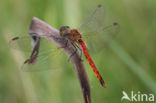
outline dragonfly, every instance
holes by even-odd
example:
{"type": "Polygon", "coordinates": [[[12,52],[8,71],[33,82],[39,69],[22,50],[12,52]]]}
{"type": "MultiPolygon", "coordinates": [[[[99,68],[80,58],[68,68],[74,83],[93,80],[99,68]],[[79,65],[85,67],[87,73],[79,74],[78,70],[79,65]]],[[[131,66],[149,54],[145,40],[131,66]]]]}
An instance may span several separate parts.
{"type": "MultiPolygon", "coordinates": [[[[78,29],[72,29],[68,26],[61,26],[60,29],[60,33],[61,37],[63,37],[59,40],[63,40],[62,38],[65,38],[67,41],[72,43],[75,48],[80,50],[81,53],[82,51],[92,69],[95,75],[96,76],[103,87],[106,87],[104,80],[101,75],[98,69],[90,55],[88,51],[88,49],[90,50],[99,51],[104,48],[104,44],[111,40],[114,37],[118,34],[119,30],[119,24],[116,22],[112,22],[112,23],[107,25],[104,20],[105,16],[105,14],[104,9],[102,5],[98,5],[88,18],[82,23],[78,29]]],[[[24,64],[25,65],[30,65],[35,64],[38,60],[39,55],[40,39],[42,38],[35,35],[32,35],[33,47],[32,52],[30,58],[25,61],[24,64]]],[[[20,41],[20,37],[16,37],[11,40],[11,44],[15,42],[16,42],[20,41]]],[[[73,54],[71,54],[71,58],[73,54]]],[[[24,41],[22,40],[21,40],[22,42],[24,41]]]]}

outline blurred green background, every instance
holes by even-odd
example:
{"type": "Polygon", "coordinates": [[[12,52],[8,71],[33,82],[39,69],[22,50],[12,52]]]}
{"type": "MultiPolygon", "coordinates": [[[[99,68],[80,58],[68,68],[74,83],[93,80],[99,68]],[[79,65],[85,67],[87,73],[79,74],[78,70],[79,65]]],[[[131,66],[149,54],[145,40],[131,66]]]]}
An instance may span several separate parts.
{"type": "MultiPolygon", "coordinates": [[[[96,54],[91,54],[101,73],[106,83],[107,88],[102,88],[99,82],[93,73],[90,67],[84,58],[84,60],[91,87],[91,91],[92,103],[121,103],[122,91],[124,90],[129,96],[132,89],[136,94],[139,90],[142,93],[147,94],[151,93],[156,95],[156,45],[156,29],[155,31],[156,23],[155,21],[156,17],[156,0],[98,0],[94,1],[88,0],[0,0],[0,44],[1,42],[0,51],[0,103],[83,103],[83,99],[81,91],[77,77],[74,69],[71,63],[66,60],[69,59],[65,56],[62,57],[54,58],[55,62],[51,61],[55,65],[59,65],[61,69],[52,70],[39,72],[23,72],[20,70],[20,66],[26,58],[22,56],[22,52],[16,51],[11,49],[8,45],[8,40],[11,38],[7,35],[10,34],[11,36],[20,35],[27,35],[27,34],[32,17],[36,16],[37,17],[58,29],[63,25],[68,25],[71,27],[77,27],[91,12],[95,8],[97,4],[102,4],[104,7],[106,12],[112,20],[117,21],[120,25],[120,32],[116,38],[112,41],[108,47],[101,52],[96,54]]],[[[122,103],[132,103],[126,100],[125,99],[122,103]]]]}

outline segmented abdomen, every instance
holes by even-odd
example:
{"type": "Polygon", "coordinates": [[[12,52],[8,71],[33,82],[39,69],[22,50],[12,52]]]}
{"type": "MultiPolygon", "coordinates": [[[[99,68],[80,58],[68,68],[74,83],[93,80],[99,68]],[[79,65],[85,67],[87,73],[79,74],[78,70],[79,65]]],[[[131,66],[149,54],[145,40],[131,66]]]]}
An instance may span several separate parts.
{"type": "Polygon", "coordinates": [[[105,87],[105,84],[103,79],[95,65],[89,54],[85,44],[81,39],[79,42],[80,47],[81,46],[83,50],[83,52],[85,56],[88,61],[88,63],[89,63],[91,67],[94,72],[95,76],[96,75],[100,82],[103,87],[105,87]]]}

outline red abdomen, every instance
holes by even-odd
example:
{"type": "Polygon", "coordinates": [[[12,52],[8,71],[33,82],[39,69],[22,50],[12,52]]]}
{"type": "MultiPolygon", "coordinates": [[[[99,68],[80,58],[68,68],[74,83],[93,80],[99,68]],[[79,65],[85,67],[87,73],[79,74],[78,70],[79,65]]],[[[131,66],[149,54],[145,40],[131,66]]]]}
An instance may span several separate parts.
{"type": "Polygon", "coordinates": [[[96,75],[100,82],[103,87],[105,87],[105,84],[103,79],[95,65],[88,52],[85,44],[82,40],[79,40],[79,45],[82,47],[83,51],[83,52],[85,56],[88,61],[88,63],[89,63],[91,67],[94,72],[95,76],[96,75]]]}

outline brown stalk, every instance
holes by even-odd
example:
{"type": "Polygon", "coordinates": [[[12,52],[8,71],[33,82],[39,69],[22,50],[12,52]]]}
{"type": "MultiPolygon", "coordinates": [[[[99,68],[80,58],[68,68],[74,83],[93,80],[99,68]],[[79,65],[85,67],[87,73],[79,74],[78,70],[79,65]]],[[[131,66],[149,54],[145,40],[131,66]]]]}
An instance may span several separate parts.
{"type": "MultiPolygon", "coordinates": [[[[59,35],[59,31],[52,27],[46,23],[35,17],[34,16],[30,25],[29,32],[30,35],[35,34],[48,40],[53,43],[59,47],[64,47],[66,42],[66,40],[62,39],[56,39],[59,38],[63,38],[59,35]]],[[[77,75],[79,79],[79,81],[83,95],[84,99],[84,103],[91,103],[90,88],[90,87],[87,74],[86,73],[85,68],[83,62],[80,58],[81,58],[78,52],[76,52],[70,59],[72,63],[73,64],[77,75]]],[[[70,55],[75,52],[75,47],[69,42],[68,42],[66,47],[65,48],[61,48],[67,55],[68,57],[72,56],[70,55]]]]}

